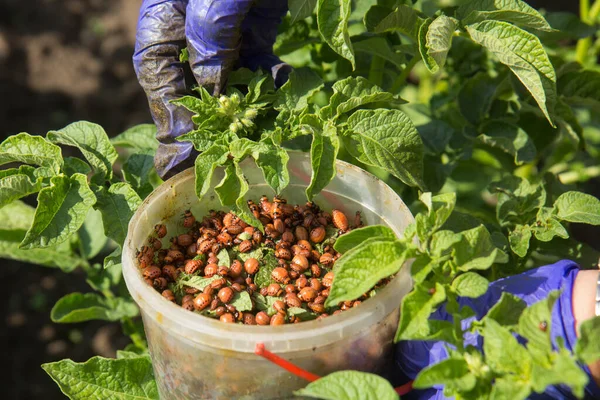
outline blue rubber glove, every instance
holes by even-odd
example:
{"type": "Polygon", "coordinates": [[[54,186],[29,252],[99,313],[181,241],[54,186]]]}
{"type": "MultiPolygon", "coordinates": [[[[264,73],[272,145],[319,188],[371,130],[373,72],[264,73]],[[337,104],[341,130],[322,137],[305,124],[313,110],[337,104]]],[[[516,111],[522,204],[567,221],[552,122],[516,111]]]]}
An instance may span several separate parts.
{"type": "Polygon", "coordinates": [[[140,12],[133,63],[139,81],[147,95],[152,116],[158,128],[157,138],[160,144],[155,157],[155,165],[159,176],[166,178],[192,165],[195,154],[191,144],[177,142],[175,138],[193,129],[190,112],[181,107],[175,106],[168,101],[187,95],[192,84],[197,83],[216,96],[224,89],[229,72],[235,68],[244,67],[254,70],[260,68],[272,72],[276,85],[282,85],[292,69],[273,54],[273,46],[277,33],[277,28],[287,10],[287,0],[144,0],[140,12]],[[187,46],[189,53],[191,72],[186,64],[179,62],[180,51],[187,46]]]}
{"type": "MultiPolygon", "coordinates": [[[[554,290],[562,290],[560,296],[556,302],[552,311],[551,334],[554,349],[556,349],[556,337],[564,338],[565,347],[572,351],[576,341],[575,321],[572,310],[572,294],[574,281],[580,267],[572,261],[564,260],[554,264],[534,269],[518,275],[502,279],[491,283],[487,293],[477,299],[465,298],[460,299],[459,304],[471,307],[476,313],[475,317],[463,321],[463,327],[468,326],[472,320],[482,318],[500,298],[503,292],[509,292],[519,297],[529,305],[546,298],[549,293],[554,290]]],[[[414,379],[421,370],[429,365],[437,363],[448,357],[444,342],[437,341],[401,341],[396,348],[396,362],[406,379],[414,379]]],[[[532,394],[529,399],[575,399],[568,387],[560,386],[553,386],[548,388],[544,394],[532,394]]],[[[401,399],[437,400],[446,399],[442,392],[443,387],[436,387],[425,390],[415,390],[401,399]]],[[[588,367],[581,365],[590,378],[590,382],[586,388],[586,398],[600,399],[600,389],[593,380],[588,367]]],[[[465,337],[465,345],[472,345],[481,350],[483,345],[482,338],[478,335],[468,333],[465,337]]],[[[445,311],[443,306],[430,317],[437,320],[451,320],[451,316],[445,311]]]]}

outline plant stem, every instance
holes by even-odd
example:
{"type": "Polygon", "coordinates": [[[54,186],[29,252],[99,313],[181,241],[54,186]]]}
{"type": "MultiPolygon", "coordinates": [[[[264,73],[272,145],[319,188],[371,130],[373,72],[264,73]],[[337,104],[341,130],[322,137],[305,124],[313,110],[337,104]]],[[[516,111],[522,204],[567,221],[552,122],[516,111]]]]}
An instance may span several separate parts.
{"type": "Polygon", "coordinates": [[[378,56],[374,56],[370,65],[369,78],[370,81],[378,86],[382,85],[384,71],[385,63],[385,59],[378,56]]]}
{"type": "Polygon", "coordinates": [[[600,14],[600,0],[596,0],[593,4],[591,8],[589,10],[587,23],[592,24],[590,25],[595,25],[600,14]]]}
{"type": "Polygon", "coordinates": [[[421,59],[416,54],[408,63],[406,66],[398,76],[394,82],[390,90],[391,93],[397,93],[401,89],[409,75],[412,70],[417,63],[421,59]]]}

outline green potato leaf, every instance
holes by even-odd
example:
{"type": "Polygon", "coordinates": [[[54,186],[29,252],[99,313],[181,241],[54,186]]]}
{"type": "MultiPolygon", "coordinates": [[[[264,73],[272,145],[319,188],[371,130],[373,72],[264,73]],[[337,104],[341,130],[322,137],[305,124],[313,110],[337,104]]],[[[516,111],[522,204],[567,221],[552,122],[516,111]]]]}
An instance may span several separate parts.
{"type": "Polygon", "coordinates": [[[538,209],[544,206],[546,199],[546,192],[544,186],[540,184],[532,183],[525,179],[511,175],[507,175],[499,181],[493,182],[490,186],[490,191],[499,193],[496,209],[496,215],[500,224],[504,226],[514,224],[528,224],[534,217],[537,213],[538,209]]]}
{"type": "Polygon", "coordinates": [[[600,200],[593,196],[585,193],[580,192],[570,191],[559,196],[554,203],[554,208],[557,218],[565,221],[582,223],[594,225],[600,225],[600,200]]]}
{"type": "Polygon", "coordinates": [[[159,146],[158,140],[156,139],[157,129],[154,124],[141,124],[131,128],[111,139],[111,143],[115,146],[120,147],[131,148],[137,151],[145,153],[149,152],[149,153],[153,154],[159,146]]]}
{"type": "Polygon", "coordinates": [[[557,236],[564,239],[569,238],[569,234],[556,217],[552,208],[542,207],[538,213],[536,223],[531,228],[535,235],[535,238],[543,242],[548,242],[557,236]]]}
{"type": "Polygon", "coordinates": [[[348,23],[351,12],[351,0],[318,0],[317,5],[317,17],[318,29],[323,39],[333,50],[352,64],[353,70],[356,66],[354,53],[348,30],[348,23]]]}
{"type": "Polygon", "coordinates": [[[392,49],[387,39],[382,37],[371,37],[364,40],[357,41],[353,41],[353,45],[355,52],[359,53],[360,52],[374,56],[380,57],[385,60],[393,64],[398,68],[402,68],[406,61],[404,55],[392,49]]]}
{"type": "Polygon", "coordinates": [[[58,174],[63,164],[63,160],[60,147],[56,146],[40,136],[33,136],[26,133],[21,133],[10,137],[0,144],[0,165],[15,162],[37,165],[41,167],[49,168],[54,174],[58,174]]]}
{"type": "Polygon", "coordinates": [[[466,25],[489,20],[506,21],[524,28],[531,28],[543,31],[554,31],[542,15],[536,10],[523,1],[519,0],[474,0],[465,3],[458,8],[456,13],[461,22],[466,25]]]}
{"type": "Polygon", "coordinates": [[[487,313],[482,320],[484,322],[489,319],[492,319],[502,326],[512,327],[517,325],[522,312],[527,308],[527,304],[523,300],[512,294],[507,292],[503,292],[500,298],[487,313]]]}
{"type": "Polygon", "coordinates": [[[436,364],[429,366],[420,372],[413,384],[413,388],[422,389],[432,387],[435,385],[443,385],[449,390],[457,390],[466,392],[474,388],[476,384],[476,377],[469,372],[469,368],[467,362],[461,358],[450,358],[436,364]]]}
{"type": "Polygon", "coordinates": [[[435,337],[439,332],[433,329],[429,317],[437,307],[446,300],[446,290],[441,284],[437,283],[433,284],[428,282],[424,282],[416,285],[412,292],[405,296],[402,302],[401,308],[399,325],[396,334],[395,341],[404,340],[427,340],[435,337]]]}
{"type": "Polygon", "coordinates": [[[381,279],[397,273],[406,259],[406,245],[396,240],[374,238],[366,241],[347,252],[336,261],[334,268],[335,276],[330,290],[330,294],[325,303],[326,307],[334,306],[343,301],[355,300],[370,289],[381,279]]]}
{"type": "Polygon", "coordinates": [[[274,106],[276,110],[285,110],[298,112],[308,107],[308,100],[318,91],[323,87],[323,81],[311,68],[298,68],[291,73],[287,82],[277,91],[274,106]]]}
{"type": "Polygon", "coordinates": [[[217,166],[223,165],[226,161],[230,150],[225,146],[216,144],[214,144],[209,148],[198,156],[195,161],[195,179],[196,193],[200,201],[209,189],[213,174],[217,166]]]}
{"type": "Polygon", "coordinates": [[[55,246],[68,240],[83,224],[89,211],[96,202],[96,198],[89,186],[86,177],[80,174],[76,174],[70,177],[63,175],[57,175],[51,179],[51,186],[41,190],[38,195],[38,206],[31,226],[20,246],[23,249],[42,248],[55,246]]]}
{"type": "Polygon", "coordinates": [[[57,144],[61,144],[78,148],[96,172],[100,173],[102,178],[110,179],[112,176],[112,166],[118,157],[117,153],[103,128],[96,124],[83,121],[73,123],[58,131],[50,131],[47,136],[50,141],[57,144]]]}
{"type": "Polygon", "coordinates": [[[358,246],[365,241],[373,238],[382,239],[396,239],[396,236],[393,230],[383,225],[373,225],[355,229],[342,235],[337,239],[334,245],[334,249],[339,253],[343,254],[358,246]]]}
{"type": "Polygon", "coordinates": [[[385,379],[377,375],[356,371],[338,371],[321,378],[311,383],[305,388],[295,391],[294,394],[298,396],[305,396],[327,400],[399,400],[399,397],[390,383],[385,379]]]}
{"type": "Polygon", "coordinates": [[[41,180],[32,180],[30,176],[23,174],[14,174],[16,175],[11,175],[0,178],[0,208],[14,201],[32,194],[39,192],[42,188],[41,180]]]}
{"type": "Polygon", "coordinates": [[[492,78],[488,73],[480,72],[473,77],[465,82],[458,95],[458,102],[461,113],[472,125],[477,125],[485,119],[489,113],[498,90],[502,77],[498,77],[492,78]]]}
{"type": "Polygon", "coordinates": [[[410,186],[423,187],[423,144],[419,135],[411,120],[402,112],[398,110],[379,110],[360,110],[351,115],[348,121],[348,128],[352,134],[344,136],[344,141],[349,152],[356,158],[363,163],[381,168],[390,173],[410,186]]]}
{"type": "Polygon", "coordinates": [[[388,92],[383,91],[381,88],[364,78],[360,77],[350,77],[336,82],[333,86],[334,93],[330,99],[330,104],[320,110],[320,116],[324,119],[335,119],[340,116],[362,106],[379,102],[394,104],[398,104],[403,102],[400,98],[388,92]]]}
{"type": "Polygon", "coordinates": [[[109,189],[101,188],[96,188],[96,195],[98,200],[94,208],[101,212],[105,235],[115,241],[118,245],[122,246],[127,235],[129,222],[142,201],[138,195],[128,183],[117,183],[112,185],[109,189]]]}
{"type": "Polygon", "coordinates": [[[252,311],[253,307],[252,301],[248,292],[242,291],[244,292],[236,292],[234,297],[231,303],[237,310],[241,312],[246,311],[252,311]]]}
{"type": "Polygon", "coordinates": [[[552,349],[551,336],[552,309],[559,295],[559,291],[551,291],[547,298],[531,305],[524,310],[519,319],[517,331],[519,335],[527,340],[527,347],[535,362],[544,365],[548,366],[549,358],[552,349]]]}
{"type": "Polygon", "coordinates": [[[107,399],[122,400],[158,400],[159,396],[156,382],[154,378],[150,357],[111,359],[100,357],[94,357],[83,363],[76,363],[71,360],[67,359],[52,363],[43,364],[42,367],[58,385],[63,393],[72,400],[107,399]]]}
{"type": "Polygon", "coordinates": [[[493,319],[486,319],[482,334],[484,338],[483,348],[486,362],[493,370],[502,373],[513,374],[524,377],[530,377],[532,369],[532,359],[525,347],[521,345],[509,330],[501,325],[493,319]]]}
{"type": "Polygon", "coordinates": [[[104,233],[101,211],[90,209],[85,220],[78,232],[78,236],[81,255],[88,259],[92,259],[102,251],[106,244],[107,238],[104,233]]]}
{"type": "Polygon", "coordinates": [[[500,62],[509,67],[531,94],[549,122],[554,128],[554,123],[552,117],[557,99],[556,82],[556,74],[545,50],[537,37],[509,23],[500,21],[486,21],[465,26],[473,41],[481,45],[494,54],[500,62]]]}
{"type": "Polygon", "coordinates": [[[468,230],[461,233],[463,239],[455,247],[455,259],[459,270],[463,271],[476,270],[484,270],[490,268],[495,263],[506,263],[508,259],[507,255],[501,250],[495,247],[492,241],[488,230],[482,224],[479,227],[468,230]]]}
{"type": "Polygon", "coordinates": [[[489,281],[485,278],[478,274],[473,272],[468,272],[458,276],[458,277],[454,279],[451,286],[454,291],[460,296],[474,298],[480,297],[486,293],[489,285],[489,281]]]}
{"type": "Polygon", "coordinates": [[[88,163],[78,158],[72,157],[66,157],[64,160],[64,165],[63,170],[66,175],[71,176],[76,173],[79,173],[85,175],[91,174],[92,170],[88,163]]]}
{"type": "Polygon", "coordinates": [[[149,154],[132,154],[123,165],[123,176],[126,182],[130,184],[134,190],[138,193],[141,198],[145,198],[153,191],[153,187],[151,183],[151,175],[155,173],[154,166],[154,157],[149,154]]]}
{"type": "Polygon", "coordinates": [[[95,293],[88,293],[84,294],[75,292],[77,293],[71,293],[61,298],[53,307],[50,315],[53,322],[60,323],[74,323],[93,320],[117,321],[125,317],[134,317],[138,315],[138,308],[132,301],[128,301],[123,298],[106,298],[95,293]]]}
{"type": "Polygon", "coordinates": [[[435,73],[444,67],[448,53],[451,47],[454,33],[458,26],[458,21],[451,17],[441,15],[430,22],[428,20],[422,24],[419,30],[419,50],[426,66],[431,73],[435,73]]]}
{"type": "Polygon", "coordinates": [[[478,141],[491,147],[497,148],[514,157],[514,161],[516,165],[520,165],[534,161],[537,152],[534,144],[525,131],[516,125],[504,121],[496,120],[493,120],[483,123],[479,131],[483,132],[477,138],[478,141]]]}
{"type": "Polygon", "coordinates": [[[509,237],[509,241],[512,252],[522,258],[526,257],[528,250],[529,250],[530,240],[532,236],[532,228],[528,225],[519,225],[521,224],[515,226],[514,230],[510,231],[509,237]]]}
{"type": "Polygon", "coordinates": [[[580,327],[580,336],[575,345],[574,352],[580,360],[587,364],[592,364],[600,359],[600,341],[597,340],[600,335],[600,317],[596,317],[591,319],[590,319],[583,322],[580,327]]]}
{"type": "Polygon", "coordinates": [[[291,15],[290,24],[293,24],[298,21],[312,16],[316,6],[318,0],[288,0],[288,4],[289,10],[291,15]]]}
{"type": "Polygon", "coordinates": [[[329,184],[335,177],[337,173],[336,162],[340,146],[340,142],[335,125],[327,123],[322,132],[318,129],[313,130],[313,138],[310,151],[312,173],[310,183],[306,190],[306,195],[309,201],[329,184]]]}
{"type": "Polygon", "coordinates": [[[365,16],[364,22],[366,27],[369,32],[377,33],[392,32],[400,32],[414,39],[417,38],[419,28],[423,23],[424,20],[420,17],[417,11],[410,7],[400,4],[393,11],[385,6],[377,5],[371,7],[365,16]]]}
{"type": "Polygon", "coordinates": [[[278,146],[273,145],[271,146],[267,146],[267,150],[259,152],[257,157],[255,159],[257,165],[261,170],[268,185],[274,190],[276,194],[280,194],[282,190],[286,188],[289,183],[289,173],[287,168],[287,164],[289,160],[289,156],[286,150],[278,146]]]}
{"type": "Polygon", "coordinates": [[[535,364],[532,372],[531,383],[534,391],[541,393],[550,385],[562,384],[570,387],[574,395],[578,398],[584,398],[585,388],[589,381],[588,376],[574,358],[570,352],[563,347],[560,347],[558,353],[556,351],[549,355],[550,361],[550,365],[541,364],[539,363],[535,364]]]}

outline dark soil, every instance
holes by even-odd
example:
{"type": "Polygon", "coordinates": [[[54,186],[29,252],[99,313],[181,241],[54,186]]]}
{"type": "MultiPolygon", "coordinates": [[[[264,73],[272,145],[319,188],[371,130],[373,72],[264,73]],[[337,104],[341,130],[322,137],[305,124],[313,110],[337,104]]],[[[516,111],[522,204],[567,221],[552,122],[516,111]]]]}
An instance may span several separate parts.
{"type": "MultiPolygon", "coordinates": [[[[1,0],[0,6],[0,141],[12,134],[25,131],[34,134],[44,134],[49,130],[61,128],[74,121],[87,120],[100,123],[112,137],[133,125],[151,121],[145,97],[138,84],[131,65],[137,16],[141,0],[1,0]]],[[[0,354],[3,371],[0,378],[3,399],[19,400],[40,399],[51,400],[64,398],[59,389],[39,366],[43,363],[68,358],[81,362],[97,354],[110,357],[127,344],[127,339],[121,334],[119,325],[94,322],[71,325],[52,324],[49,317],[50,309],[59,298],[73,291],[90,291],[82,275],[77,273],[67,275],[58,270],[2,260],[0,279],[4,284],[1,306],[0,337],[4,348],[0,354]]],[[[566,4],[560,0],[531,3],[551,9],[552,4],[577,10],[577,1],[566,4]]]]}

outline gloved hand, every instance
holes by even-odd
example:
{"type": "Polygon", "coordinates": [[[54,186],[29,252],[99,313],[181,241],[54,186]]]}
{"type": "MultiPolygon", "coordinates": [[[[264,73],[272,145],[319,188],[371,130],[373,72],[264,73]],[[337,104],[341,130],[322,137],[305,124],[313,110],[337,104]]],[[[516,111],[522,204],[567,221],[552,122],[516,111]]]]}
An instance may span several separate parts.
{"type": "Polygon", "coordinates": [[[193,163],[194,149],[190,143],[177,142],[175,138],[193,129],[190,112],[168,102],[188,94],[193,79],[216,96],[223,90],[229,73],[233,68],[244,67],[254,70],[260,68],[272,72],[276,85],[282,85],[292,69],[273,54],[273,46],[277,33],[277,28],[287,10],[287,0],[144,0],[140,12],[133,63],[139,81],[147,95],[152,116],[158,128],[157,138],[160,144],[155,157],[156,170],[161,177],[165,178],[188,167],[193,163]],[[180,51],[187,46],[191,71],[179,59],[180,51]]]}
{"type": "MultiPolygon", "coordinates": [[[[571,352],[577,339],[572,300],[574,283],[579,270],[578,265],[571,261],[564,260],[554,264],[530,270],[521,274],[499,280],[491,283],[487,293],[477,299],[467,298],[460,299],[461,306],[470,306],[476,314],[475,319],[481,319],[500,298],[503,292],[508,292],[517,296],[530,305],[546,298],[549,293],[554,290],[562,290],[560,296],[556,302],[552,311],[551,334],[554,349],[556,350],[556,338],[560,337],[564,339],[565,347],[571,352]]],[[[436,341],[401,341],[396,348],[396,360],[397,364],[407,379],[414,379],[423,368],[439,362],[448,357],[444,342],[436,341]]],[[[529,399],[575,399],[567,387],[559,386],[550,386],[543,395],[532,394],[529,399]]],[[[425,390],[414,390],[402,399],[417,399],[421,400],[430,399],[446,399],[442,392],[443,387],[436,387],[425,390]]],[[[590,378],[590,382],[586,388],[586,397],[600,399],[600,388],[595,383],[587,366],[581,366],[590,378]]],[[[465,337],[465,345],[472,345],[481,350],[483,343],[481,336],[468,333],[465,337]]],[[[443,320],[451,320],[451,316],[445,311],[443,306],[429,318],[443,320]]],[[[463,321],[463,327],[469,324],[471,319],[463,321]]]]}

